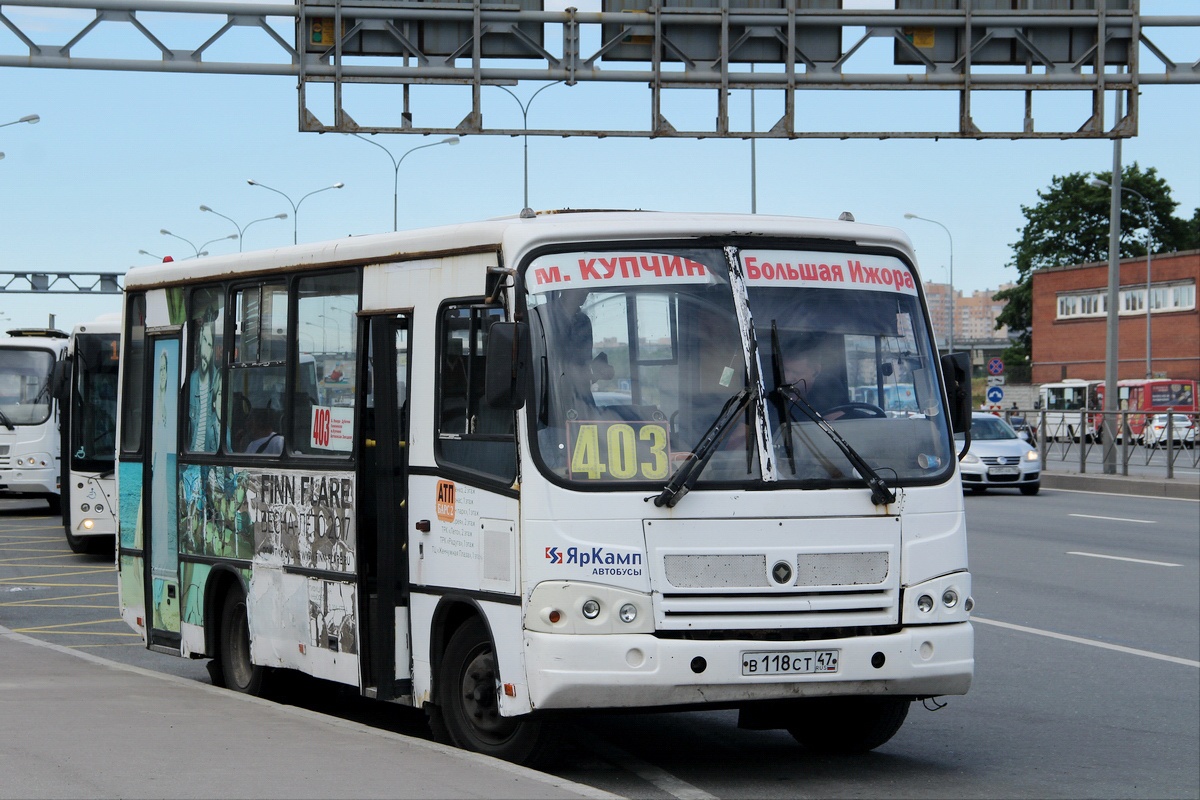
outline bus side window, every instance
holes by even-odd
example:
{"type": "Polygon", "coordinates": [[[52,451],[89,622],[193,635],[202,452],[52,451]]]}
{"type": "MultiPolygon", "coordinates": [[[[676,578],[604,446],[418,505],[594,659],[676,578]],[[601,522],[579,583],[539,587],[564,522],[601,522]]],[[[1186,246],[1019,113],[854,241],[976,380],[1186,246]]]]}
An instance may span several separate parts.
{"type": "Polygon", "coordinates": [[[489,326],[503,317],[502,308],[472,306],[446,306],[441,314],[439,337],[439,367],[437,407],[438,433],[436,449],[439,462],[510,483],[516,475],[515,415],[511,410],[491,408],[484,397],[484,385],[487,331],[489,326]]]}

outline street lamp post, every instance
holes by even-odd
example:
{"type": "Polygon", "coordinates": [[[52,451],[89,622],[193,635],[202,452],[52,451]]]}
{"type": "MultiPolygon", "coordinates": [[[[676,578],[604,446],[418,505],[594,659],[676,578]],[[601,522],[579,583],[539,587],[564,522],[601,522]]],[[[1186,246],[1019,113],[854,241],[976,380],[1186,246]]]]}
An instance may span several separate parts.
{"type": "MultiPolygon", "coordinates": [[[[1153,234],[1151,205],[1145,196],[1132,188],[1121,186],[1121,191],[1127,191],[1140,198],[1146,210],[1147,246],[1146,294],[1145,301],[1146,309],[1145,378],[1152,378],[1152,353],[1151,320],[1152,306],[1151,301],[1152,293],[1152,276],[1151,267],[1154,239],[1153,234]]],[[[1088,184],[1098,188],[1112,188],[1110,183],[1098,178],[1092,178],[1088,184]]]]}
{"type": "Polygon", "coordinates": [[[282,213],[269,217],[253,220],[244,226],[239,225],[234,219],[218,212],[206,205],[200,205],[199,210],[203,212],[210,212],[229,221],[234,224],[238,232],[237,237],[239,241],[239,252],[243,251],[244,235],[245,231],[251,226],[259,222],[277,219],[284,219],[288,218],[288,213],[282,213]]]}
{"type": "Polygon", "coordinates": [[[161,261],[164,257],[150,252],[140,248],[137,252],[142,255],[148,256],[159,260],[161,261]]]}
{"type": "Polygon", "coordinates": [[[496,86],[511,96],[518,104],[522,113],[524,138],[524,193],[523,208],[521,212],[521,218],[527,218],[533,216],[533,212],[529,204],[528,143],[528,111],[533,101],[542,91],[564,81],[559,80],[545,85],[534,92],[527,102],[523,103],[513,92],[502,86],[496,86]]]}
{"type": "Polygon", "coordinates": [[[160,234],[170,236],[179,239],[187,244],[192,248],[194,253],[193,257],[199,257],[200,253],[200,249],[191,241],[183,237],[177,235],[164,228],[165,229],[160,229],[160,234]]]}
{"type": "MultiPolygon", "coordinates": [[[[21,117],[20,119],[0,124],[0,128],[23,123],[35,124],[40,121],[40,116],[36,114],[32,114],[21,117]]],[[[5,156],[3,152],[0,152],[0,160],[3,160],[5,156]]]]}
{"type": "Polygon", "coordinates": [[[343,188],[344,183],[338,182],[334,184],[308,193],[302,196],[299,201],[293,202],[289,196],[283,192],[279,190],[248,178],[247,183],[252,186],[258,186],[283,196],[291,205],[293,209],[293,244],[298,243],[297,221],[298,223],[298,210],[303,201],[312,195],[332,189],[338,189],[343,188]]]}
{"type": "Polygon", "coordinates": [[[393,193],[393,231],[398,231],[398,174],[400,166],[405,158],[413,152],[423,149],[440,145],[458,145],[460,140],[458,136],[450,136],[435,142],[414,147],[402,154],[398,160],[385,146],[354,132],[354,134],[349,134],[381,149],[387,154],[393,165],[394,172],[393,193]]]}
{"type": "Polygon", "coordinates": [[[909,219],[916,219],[936,224],[944,230],[949,238],[950,246],[949,266],[950,298],[949,304],[950,318],[948,336],[948,352],[953,352],[953,339],[955,323],[954,301],[955,297],[953,263],[953,240],[951,232],[943,223],[911,213],[905,213],[904,218],[909,219]]]}

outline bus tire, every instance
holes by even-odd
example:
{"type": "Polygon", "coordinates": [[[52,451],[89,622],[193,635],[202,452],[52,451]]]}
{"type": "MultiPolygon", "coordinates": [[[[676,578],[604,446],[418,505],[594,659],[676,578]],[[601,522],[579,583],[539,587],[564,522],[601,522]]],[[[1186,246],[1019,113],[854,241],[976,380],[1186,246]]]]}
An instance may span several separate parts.
{"type": "Polygon", "coordinates": [[[90,537],[79,537],[74,535],[69,531],[65,531],[66,541],[72,552],[76,554],[88,554],[92,552],[90,537]]]}
{"type": "Polygon", "coordinates": [[[898,732],[906,718],[911,702],[910,698],[884,697],[836,697],[808,699],[797,705],[798,717],[786,730],[807,749],[820,753],[833,754],[859,754],[868,752],[886,743],[898,732]]]}
{"type": "Polygon", "coordinates": [[[248,621],[245,597],[239,590],[233,590],[226,595],[222,608],[221,618],[219,655],[224,686],[234,691],[252,695],[262,695],[265,669],[252,663],[250,647],[248,621]]]}
{"type": "Polygon", "coordinates": [[[431,710],[431,727],[438,738],[460,748],[528,766],[544,764],[550,752],[550,736],[544,723],[526,716],[502,717],[498,706],[499,680],[495,660],[495,650],[483,621],[475,617],[461,625],[450,638],[437,673],[437,707],[431,710]]]}
{"type": "Polygon", "coordinates": [[[49,509],[49,513],[54,516],[61,516],[62,514],[61,495],[55,494],[48,494],[45,496],[49,509]]]}

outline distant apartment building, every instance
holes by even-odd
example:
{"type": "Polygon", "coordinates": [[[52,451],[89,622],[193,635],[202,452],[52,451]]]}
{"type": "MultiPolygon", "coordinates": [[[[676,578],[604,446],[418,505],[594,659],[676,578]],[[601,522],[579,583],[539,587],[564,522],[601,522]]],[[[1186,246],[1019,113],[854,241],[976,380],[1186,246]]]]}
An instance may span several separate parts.
{"type": "MultiPolygon", "coordinates": [[[[971,342],[1006,341],[1008,337],[1007,327],[996,328],[996,319],[1005,306],[1004,302],[992,299],[997,292],[1013,284],[1005,284],[997,289],[976,290],[967,295],[960,291],[954,291],[953,312],[955,321],[953,339],[956,345],[971,342]]],[[[937,343],[942,347],[948,344],[948,338],[951,309],[951,287],[947,284],[927,282],[924,287],[937,343]]]]}
{"type": "MultiPolygon", "coordinates": [[[[1105,378],[1108,263],[1094,263],[1039,270],[1033,273],[1032,360],[1034,383],[1056,382],[1067,378],[1098,379],[1105,378]]],[[[1150,262],[1150,371],[1153,377],[1200,379],[1200,310],[1197,306],[1196,292],[1200,277],[1200,250],[1155,255],[1150,262]]],[[[1118,380],[1147,377],[1147,259],[1124,259],[1119,264],[1118,380]]]]}

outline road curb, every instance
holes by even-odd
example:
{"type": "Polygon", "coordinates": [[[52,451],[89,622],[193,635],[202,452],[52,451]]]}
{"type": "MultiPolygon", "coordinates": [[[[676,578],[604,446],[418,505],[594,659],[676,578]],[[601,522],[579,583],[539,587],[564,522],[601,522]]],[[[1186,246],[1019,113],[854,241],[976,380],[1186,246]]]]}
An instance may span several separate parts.
{"type": "Polygon", "coordinates": [[[1200,501],[1200,483],[1187,480],[1148,479],[1123,476],[1042,472],[1041,485],[1046,488],[1096,492],[1108,494],[1122,494],[1146,497],[1158,497],[1200,501]]]}

